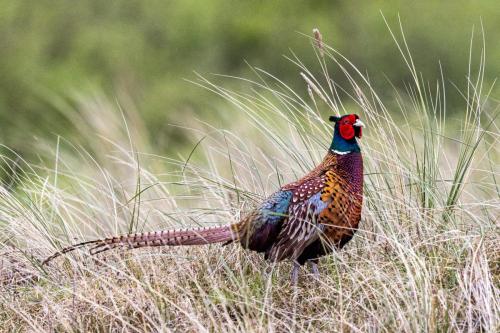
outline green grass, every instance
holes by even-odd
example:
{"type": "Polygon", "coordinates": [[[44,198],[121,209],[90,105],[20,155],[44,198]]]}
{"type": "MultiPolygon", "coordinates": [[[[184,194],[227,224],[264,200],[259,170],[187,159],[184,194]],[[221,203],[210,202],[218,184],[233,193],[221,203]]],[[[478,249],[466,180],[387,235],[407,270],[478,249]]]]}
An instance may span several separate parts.
{"type": "Polygon", "coordinates": [[[495,332],[500,326],[499,194],[497,181],[499,169],[498,103],[482,85],[485,67],[482,59],[477,73],[469,72],[464,97],[462,118],[447,118],[445,79],[432,85],[419,76],[404,39],[394,36],[413,81],[403,89],[395,88],[393,100],[383,102],[366,76],[335,50],[325,45],[317,52],[319,71],[306,69],[297,57],[291,56],[305,80],[305,91],[295,92],[270,73],[254,67],[255,81],[227,77],[199,78],[195,83],[223,97],[228,102],[218,117],[232,119],[232,127],[221,129],[198,120],[182,126],[192,139],[192,150],[163,158],[151,151],[150,135],[133,108],[119,107],[102,96],[79,97],[81,130],[88,149],[60,138],[54,150],[51,143],[39,143],[40,161],[26,161],[3,156],[4,164],[13,181],[0,188],[1,265],[0,326],[6,331],[288,331],[474,331],[495,332]],[[233,223],[285,182],[294,181],[320,161],[329,144],[332,130],[328,114],[357,112],[367,125],[361,142],[365,165],[365,202],[360,230],[346,248],[320,260],[320,281],[303,271],[297,289],[290,285],[290,263],[268,264],[258,255],[241,250],[238,245],[148,249],[108,252],[91,258],[84,249],[58,259],[47,267],[40,267],[40,260],[71,243],[129,232],[233,223]],[[338,66],[352,85],[342,87],[329,80],[328,67],[338,66]],[[233,92],[216,81],[243,80],[247,89],[233,92]]]}

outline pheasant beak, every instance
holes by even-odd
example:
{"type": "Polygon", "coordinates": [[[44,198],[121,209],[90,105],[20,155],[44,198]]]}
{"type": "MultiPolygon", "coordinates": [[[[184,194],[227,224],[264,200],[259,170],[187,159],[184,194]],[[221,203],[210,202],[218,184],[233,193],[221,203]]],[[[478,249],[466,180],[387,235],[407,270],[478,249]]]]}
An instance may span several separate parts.
{"type": "Polygon", "coordinates": [[[356,119],[356,120],[353,125],[353,126],[360,127],[365,127],[364,123],[359,119],[356,119]]]}

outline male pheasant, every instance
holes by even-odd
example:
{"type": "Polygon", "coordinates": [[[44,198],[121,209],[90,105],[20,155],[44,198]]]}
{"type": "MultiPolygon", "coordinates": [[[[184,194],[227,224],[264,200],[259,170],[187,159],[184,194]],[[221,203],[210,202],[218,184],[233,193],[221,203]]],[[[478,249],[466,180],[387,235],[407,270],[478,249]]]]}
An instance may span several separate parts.
{"type": "Polygon", "coordinates": [[[329,120],[335,122],[333,138],[330,148],[321,163],[308,174],[299,180],[284,186],[267,199],[238,223],[224,226],[179,230],[169,230],[126,235],[81,243],[65,248],[45,260],[43,265],[60,255],[84,246],[91,246],[90,253],[95,254],[121,246],[136,248],[148,246],[163,246],[198,245],[222,242],[238,241],[244,248],[265,253],[265,258],[275,262],[287,259],[293,260],[292,280],[295,284],[297,280],[299,266],[308,261],[312,263],[313,274],[318,275],[317,262],[319,257],[329,253],[335,248],[341,249],[353,236],[360,222],[363,196],[363,160],[357,138],[361,138],[363,124],[357,115],[351,114],[340,117],[332,116],[329,120]]]}

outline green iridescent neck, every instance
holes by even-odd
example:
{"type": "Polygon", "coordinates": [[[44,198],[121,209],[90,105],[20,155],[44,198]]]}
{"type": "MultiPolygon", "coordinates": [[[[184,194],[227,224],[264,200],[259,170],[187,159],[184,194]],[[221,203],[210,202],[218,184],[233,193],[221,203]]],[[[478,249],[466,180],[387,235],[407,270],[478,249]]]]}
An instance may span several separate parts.
{"type": "Polygon", "coordinates": [[[335,153],[345,154],[351,152],[359,152],[361,151],[359,146],[355,138],[350,139],[352,140],[347,140],[341,137],[340,133],[339,132],[337,124],[335,127],[333,139],[330,147],[330,151],[332,151],[335,153]]]}

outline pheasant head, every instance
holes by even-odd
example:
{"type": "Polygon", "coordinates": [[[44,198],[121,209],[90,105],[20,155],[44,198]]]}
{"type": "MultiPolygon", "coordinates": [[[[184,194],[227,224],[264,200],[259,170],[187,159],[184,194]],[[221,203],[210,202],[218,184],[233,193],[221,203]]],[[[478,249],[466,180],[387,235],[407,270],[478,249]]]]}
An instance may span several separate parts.
{"type": "Polygon", "coordinates": [[[354,114],[350,114],[342,116],[331,116],[329,119],[330,121],[335,122],[333,139],[330,148],[331,151],[338,154],[346,154],[352,152],[360,152],[360,148],[358,144],[357,139],[361,138],[362,134],[362,128],[364,125],[361,121],[358,115],[354,114]]]}

